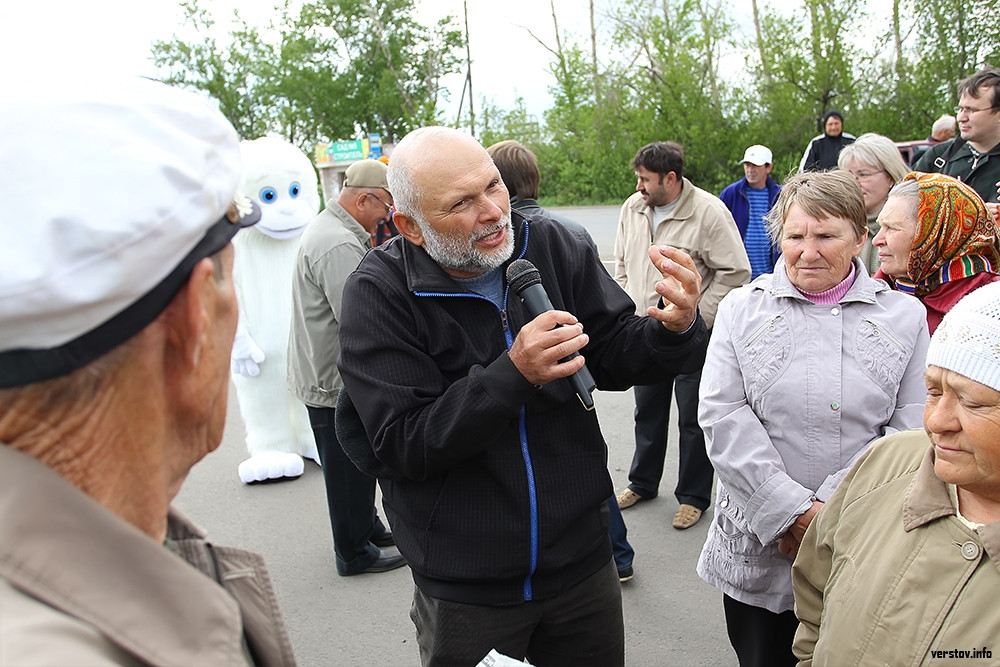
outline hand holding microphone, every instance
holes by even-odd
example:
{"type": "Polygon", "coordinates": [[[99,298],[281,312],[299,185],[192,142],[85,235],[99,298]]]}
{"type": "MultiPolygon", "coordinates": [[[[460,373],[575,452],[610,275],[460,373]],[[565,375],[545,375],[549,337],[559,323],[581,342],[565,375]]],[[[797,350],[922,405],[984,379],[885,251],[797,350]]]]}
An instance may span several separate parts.
{"type": "Polygon", "coordinates": [[[506,273],[511,289],[516,292],[534,319],[521,329],[510,352],[511,360],[526,378],[535,384],[543,384],[562,377],[568,377],[585,408],[592,411],[594,405],[591,393],[595,387],[595,381],[577,352],[589,341],[576,319],[571,314],[555,310],[541,282],[540,273],[529,260],[519,259],[511,263],[506,273]]]}

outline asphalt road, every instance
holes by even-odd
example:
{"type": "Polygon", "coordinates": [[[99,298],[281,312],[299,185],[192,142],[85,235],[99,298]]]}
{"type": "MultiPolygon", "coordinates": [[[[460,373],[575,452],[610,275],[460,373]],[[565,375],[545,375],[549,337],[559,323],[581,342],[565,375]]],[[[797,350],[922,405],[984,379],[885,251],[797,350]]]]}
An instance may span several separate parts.
{"type": "MultiPolygon", "coordinates": [[[[381,574],[340,577],[336,574],[321,471],[309,461],[304,475],[296,480],[248,486],[239,481],[236,465],[246,457],[242,422],[231,391],[229,416],[222,446],[194,468],[177,499],[177,505],[203,527],[216,542],[247,548],[262,553],[268,564],[299,663],[304,666],[387,666],[419,665],[413,626],[408,616],[413,584],[407,567],[381,574]]],[[[676,427],[671,432],[661,496],[624,511],[630,541],[636,551],[634,580],[622,585],[629,666],[722,666],[737,664],[726,635],[720,593],[700,580],[694,570],[712,512],[708,512],[694,528],[679,532],[669,525],[678,505],[672,495],[677,470],[676,427]]],[[[624,487],[632,454],[632,393],[596,392],[595,401],[609,451],[609,468],[617,490],[624,487]]],[[[602,259],[610,259],[617,219],[617,206],[558,210],[588,227],[600,247],[602,259]]]]}

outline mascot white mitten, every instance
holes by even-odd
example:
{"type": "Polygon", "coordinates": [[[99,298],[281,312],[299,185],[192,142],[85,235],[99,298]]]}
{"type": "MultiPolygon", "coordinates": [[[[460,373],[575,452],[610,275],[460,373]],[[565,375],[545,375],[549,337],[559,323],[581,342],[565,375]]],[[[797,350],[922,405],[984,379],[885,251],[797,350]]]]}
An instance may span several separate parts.
{"type": "Polygon", "coordinates": [[[287,388],[287,353],[292,305],[292,281],[301,234],[320,208],[316,174],[308,157],[297,147],[280,139],[268,137],[241,143],[245,171],[239,192],[255,201],[263,212],[260,222],[237,236],[234,274],[240,311],[238,328],[232,354],[232,375],[246,431],[246,444],[251,457],[238,465],[239,476],[244,483],[274,479],[299,477],[304,471],[303,457],[319,460],[306,408],[287,388]]]}

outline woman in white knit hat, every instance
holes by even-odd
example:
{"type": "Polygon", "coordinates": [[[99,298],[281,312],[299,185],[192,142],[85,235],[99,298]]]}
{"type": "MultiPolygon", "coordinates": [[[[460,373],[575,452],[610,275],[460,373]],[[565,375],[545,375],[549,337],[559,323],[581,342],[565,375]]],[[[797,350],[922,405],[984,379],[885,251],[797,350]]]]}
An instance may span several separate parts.
{"type": "Polygon", "coordinates": [[[992,283],[969,293],[946,315],[931,340],[925,379],[928,391],[923,429],[897,433],[874,443],[837,489],[808,529],[793,568],[796,609],[800,622],[793,650],[803,664],[822,665],[863,664],[927,664],[935,659],[976,658],[980,664],[996,664],[1000,657],[1000,614],[995,613],[1000,587],[1000,283],[992,283]]]}

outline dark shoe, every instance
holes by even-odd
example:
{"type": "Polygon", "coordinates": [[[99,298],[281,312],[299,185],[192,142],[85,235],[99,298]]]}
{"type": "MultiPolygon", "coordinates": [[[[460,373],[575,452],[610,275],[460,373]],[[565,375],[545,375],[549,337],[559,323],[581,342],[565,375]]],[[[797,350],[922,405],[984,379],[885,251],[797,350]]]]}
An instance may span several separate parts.
{"type": "Polygon", "coordinates": [[[388,547],[395,546],[393,535],[391,531],[383,526],[383,531],[379,533],[378,531],[379,525],[376,525],[376,530],[373,534],[370,540],[372,543],[379,547],[388,547]]]}
{"type": "Polygon", "coordinates": [[[351,576],[355,574],[370,573],[380,573],[390,571],[406,565],[405,559],[399,554],[391,554],[380,549],[378,558],[369,566],[357,572],[343,575],[341,576],[351,576]]]}
{"type": "Polygon", "coordinates": [[[633,567],[629,566],[629,567],[622,569],[618,569],[619,582],[624,583],[630,581],[634,576],[634,572],[633,567]]]}

